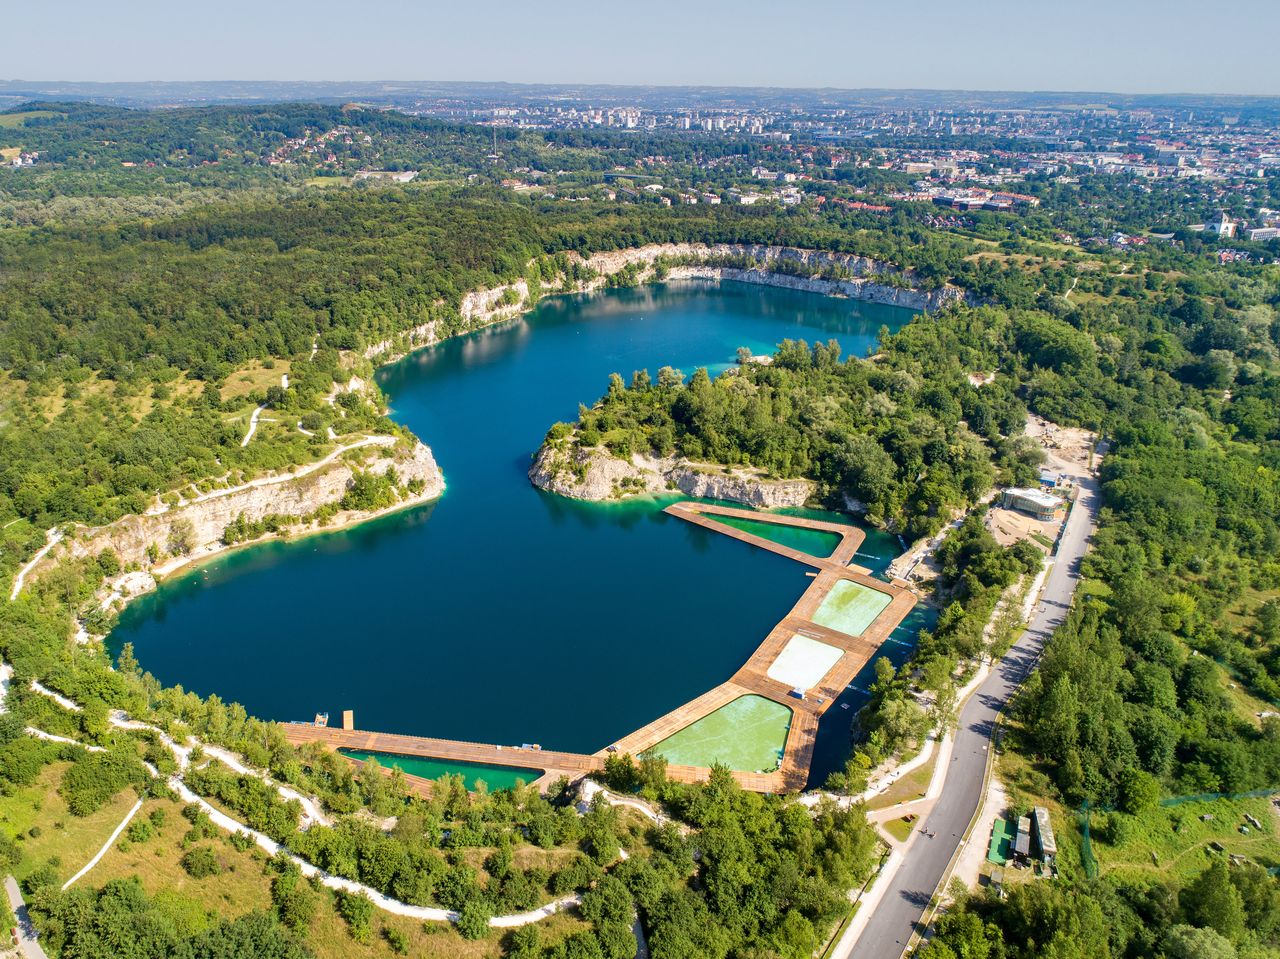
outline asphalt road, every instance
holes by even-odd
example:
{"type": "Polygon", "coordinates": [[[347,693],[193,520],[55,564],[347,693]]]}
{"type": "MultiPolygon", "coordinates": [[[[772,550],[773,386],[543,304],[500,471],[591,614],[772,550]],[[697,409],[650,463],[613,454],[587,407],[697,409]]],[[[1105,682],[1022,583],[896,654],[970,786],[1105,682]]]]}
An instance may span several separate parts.
{"type": "MultiPolygon", "coordinates": [[[[998,714],[1035,665],[1046,640],[1065,619],[1079,578],[1080,562],[1096,524],[1099,496],[1095,479],[1081,479],[1079,497],[1068,519],[1054,564],[1027,629],[963,707],[959,717],[951,763],[940,797],[922,826],[935,837],[915,832],[900,868],[889,878],[882,899],[855,943],[838,945],[833,959],[899,959],[975,813],[982,796],[987,751],[998,714]]],[[[985,842],[987,837],[974,835],[970,841],[985,842]]]]}

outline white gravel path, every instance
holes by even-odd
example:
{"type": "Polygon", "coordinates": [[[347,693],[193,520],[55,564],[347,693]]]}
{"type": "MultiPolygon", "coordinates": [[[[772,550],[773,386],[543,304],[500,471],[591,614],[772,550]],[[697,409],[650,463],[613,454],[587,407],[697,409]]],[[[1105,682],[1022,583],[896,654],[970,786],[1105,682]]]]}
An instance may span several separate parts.
{"type": "Polygon", "coordinates": [[[63,533],[54,527],[46,532],[46,542],[20,570],[15,577],[9,597],[10,601],[15,601],[24,586],[25,578],[53,547],[63,538],[63,533]]]}
{"type": "Polygon", "coordinates": [[[257,429],[260,416],[266,406],[257,406],[251,415],[248,429],[241,443],[242,448],[247,447],[252,439],[257,429]]]}

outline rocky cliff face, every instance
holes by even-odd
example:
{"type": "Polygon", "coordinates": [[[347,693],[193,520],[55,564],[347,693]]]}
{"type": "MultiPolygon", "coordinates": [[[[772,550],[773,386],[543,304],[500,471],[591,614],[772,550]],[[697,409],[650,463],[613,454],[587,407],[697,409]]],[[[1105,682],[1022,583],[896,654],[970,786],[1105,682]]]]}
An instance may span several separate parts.
{"type": "MultiPolygon", "coordinates": [[[[162,573],[189,558],[197,558],[220,550],[223,531],[242,514],[247,522],[258,522],[270,515],[306,516],[327,505],[339,502],[350,486],[356,469],[381,474],[394,467],[402,484],[419,479],[424,485],[423,491],[399,505],[428,501],[442,494],[445,482],[429,448],[419,443],[407,449],[392,446],[388,444],[363,447],[373,452],[362,462],[354,465],[339,459],[302,477],[286,477],[276,481],[266,480],[182,505],[164,512],[128,516],[106,526],[77,531],[52,552],[46,564],[66,555],[75,558],[96,555],[109,547],[115,551],[123,564],[152,568],[147,552],[153,543],[163,556],[155,572],[162,573]],[[167,546],[178,530],[186,540],[190,552],[171,561],[167,546]]],[[[366,517],[357,512],[338,512],[325,528],[337,528],[366,517]]],[[[291,531],[301,532],[318,528],[313,524],[291,526],[291,531]]]]}
{"type": "MultiPolygon", "coordinates": [[[[653,266],[660,260],[677,262],[667,271],[667,278],[727,279],[839,296],[916,309],[933,310],[966,299],[965,291],[951,285],[928,291],[914,288],[915,276],[882,262],[855,255],[760,244],[651,244],[631,249],[593,254],[579,260],[599,274],[593,280],[570,288],[561,281],[541,286],[544,293],[587,292],[604,287],[608,277],[636,264],[646,267],[639,276],[641,281],[654,279],[653,266]],[[853,279],[829,280],[788,272],[797,267],[807,271],[839,270],[853,279]],[[746,267],[739,264],[748,259],[753,265],[746,267]]],[[[512,318],[533,308],[528,283],[522,279],[511,284],[469,293],[462,301],[460,314],[471,329],[512,318]]]]}
{"type": "Polygon", "coordinates": [[[864,278],[849,280],[830,280],[773,272],[766,268],[750,269],[715,266],[679,266],[669,269],[668,279],[693,279],[728,280],[797,290],[919,310],[935,310],[964,298],[955,287],[926,291],[889,286],[864,278]]]}
{"type": "Polygon", "coordinates": [[[408,331],[395,337],[380,341],[367,347],[363,353],[365,359],[391,362],[395,357],[402,356],[411,351],[432,345],[437,341],[437,325],[434,320],[414,327],[408,331]]]}
{"type": "Polygon", "coordinates": [[[721,468],[672,459],[663,459],[634,456],[629,460],[617,459],[602,448],[586,450],[570,443],[561,448],[543,445],[529,471],[530,480],[539,488],[575,499],[605,501],[646,493],[681,492],[692,497],[720,499],[762,508],[803,505],[813,494],[813,484],[805,479],[770,480],[752,471],[739,469],[726,474],[721,468]]]}

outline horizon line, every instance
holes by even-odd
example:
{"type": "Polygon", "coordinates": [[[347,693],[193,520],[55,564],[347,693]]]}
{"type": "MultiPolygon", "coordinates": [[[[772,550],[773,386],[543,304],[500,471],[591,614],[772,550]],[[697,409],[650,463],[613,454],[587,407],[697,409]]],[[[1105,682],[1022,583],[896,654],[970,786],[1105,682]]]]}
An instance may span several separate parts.
{"type": "MultiPolygon", "coordinates": [[[[226,78],[198,79],[92,80],[39,79],[0,79],[0,87],[73,85],[96,86],[141,86],[207,84],[282,85],[287,84],[368,85],[480,85],[534,88],[539,87],[562,88],[589,87],[622,90],[669,90],[768,91],[822,93],[914,93],[995,94],[1109,97],[1196,97],[1222,99],[1280,100],[1280,93],[1200,92],[1190,90],[1144,91],[1055,89],[1025,89],[994,87],[801,86],[728,83],[688,83],[672,84],[602,81],[546,81],[394,79],[248,79],[226,78]]],[[[15,95],[31,91],[0,89],[0,95],[15,95]]]]}

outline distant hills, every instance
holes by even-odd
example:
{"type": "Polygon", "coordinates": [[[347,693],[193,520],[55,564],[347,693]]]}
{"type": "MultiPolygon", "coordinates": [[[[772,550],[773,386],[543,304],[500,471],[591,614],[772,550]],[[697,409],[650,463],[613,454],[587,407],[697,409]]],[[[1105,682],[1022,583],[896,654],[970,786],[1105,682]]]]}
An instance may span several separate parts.
{"type": "Polygon", "coordinates": [[[1280,97],[1229,96],[1198,94],[1126,94],[1105,92],[920,90],[864,89],[854,90],[692,86],[634,86],[421,81],[167,81],[127,82],[39,81],[0,79],[0,107],[34,99],[87,100],[115,105],[147,108],[254,102],[307,101],[341,103],[356,101],[374,106],[407,107],[425,101],[457,101],[458,105],[476,107],[513,103],[583,101],[599,105],[626,104],[656,108],[732,108],[736,107],[822,109],[838,108],[903,109],[1052,109],[1113,108],[1117,109],[1170,108],[1231,113],[1280,110],[1280,97]]]}

